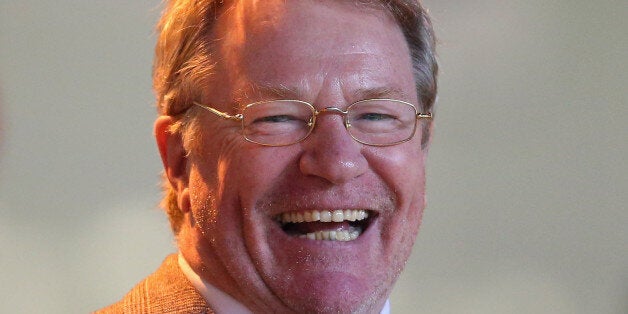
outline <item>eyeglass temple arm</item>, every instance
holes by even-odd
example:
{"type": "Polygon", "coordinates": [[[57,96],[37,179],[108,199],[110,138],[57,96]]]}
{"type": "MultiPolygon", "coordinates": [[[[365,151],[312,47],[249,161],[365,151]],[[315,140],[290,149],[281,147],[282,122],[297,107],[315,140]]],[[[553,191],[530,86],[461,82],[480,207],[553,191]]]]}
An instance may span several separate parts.
{"type": "Polygon", "coordinates": [[[239,121],[238,122],[242,120],[242,114],[231,115],[227,113],[218,110],[204,105],[202,105],[196,102],[194,102],[194,104],[215,114],[222,118],[235,121],[239,121]]]}
{"type": "Polygon", "coordinates": [[[423,118],[428,119],[432,119],[432,113],[417,113],[417,119],[423,118]]]}

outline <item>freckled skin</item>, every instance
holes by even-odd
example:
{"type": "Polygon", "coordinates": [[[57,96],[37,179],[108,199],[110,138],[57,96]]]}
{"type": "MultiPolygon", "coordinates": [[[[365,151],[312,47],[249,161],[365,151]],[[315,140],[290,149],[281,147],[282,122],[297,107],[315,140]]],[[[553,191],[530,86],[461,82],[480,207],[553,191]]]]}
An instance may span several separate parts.
{"type": "MultiPolygon", "coordinates": [[[[332,114],[320,116],[312,134],[304,142],[284,147],[265,147],[247,142],[240,136],[238,124],[199,110],[203,148],[189,155],[181,166],[186,174],[178,178],[179,201],[185,211],[185,222],[178,237],[179,247],[192,268],[205,279],[256,312],[379,312],[409,255],[419,227],[424,205],[424,164],[427,152],[421,148],[420,126],[413,140],[395,146],[383,147],[365,146],[353,140],[344,127],[341,116],[332,114]],[[349,242],[328,242],[310,241],[287,236],[273,219],[279,213],[297,209],[370,209],[377,216],[369,228],[357,240],[349,242]]],[[[266,0],[263,5],[242,1],[220,17],[213,35],[220,38],[215,57],[220,61],[216,66],[215,82],[206,88],[204,102],[226,112],[235,113],[231,104],[250,83],[267,86],[287,86],[298,91],[300,99],[314,104],[317,109],[332,106],[342,108],[360,99],[357,91],[387,88],[403,92],[389,96],[418,105],[408,48],[401,30],[387,13],[353,6],[352,2],[266,0]]]]}

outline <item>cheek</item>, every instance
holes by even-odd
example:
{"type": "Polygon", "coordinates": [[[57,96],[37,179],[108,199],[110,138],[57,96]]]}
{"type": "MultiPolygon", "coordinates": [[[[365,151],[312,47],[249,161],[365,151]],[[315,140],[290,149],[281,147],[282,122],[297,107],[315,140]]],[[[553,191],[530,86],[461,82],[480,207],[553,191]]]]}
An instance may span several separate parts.
{"type": "Polygon", "coordinates": [[[389,240],[404,248],[402,254],[406,254],[414,241],[420,225],[425,204],[425,183],[424,160],[419,141],[411,141],[400,145],[377,150],[372,155],[371,167],[389,187],[396,198],[396,210],[388,214],[386,219],[388,232],[385,236],[389,240]]]}
{"type": "Polygon", "coordinates": [[[197,147],[189,156],[190,164],[189,181],[191,202],[192,206],[193,216],[197,223],[201,223],[205,229],[214,229],[219,219],[219,215],[230,214],[226,212],[220,212],[217,210],[221,205],[227,201],[226,188],[232,180],[233,169],[237,162],[231,159],[230,155],[238,149],[240,139],[236,132],[230,132],[217,128],[206,128],[197,138],[198,141],[205,144],[197,147]],[[220,136],[206,136],[206,134],[220,134],[220,136]]]}
{"type": "Polygon", "coordinates": [[[296,165],[296,153],[292,151],[289,147],[283,147],[277,148],[261,146],[247,142],[237,149],[233,150],[233,154],[225,155],[219,163],[219,183],[222,188],[221,194],[226,198],[237,198],[240,202],[234,205],[240,206],[246,208],[253,208],[257,201],[264,197],[278,182],[282,182],[282,176],[296,165]]]}
{"type": "MultiPolygon", "coordinates": [[[[424,163],[423,154],[419,142],[415,140],[395,146],[380,148],[373,150],[369,153],[369,163],[374,172],[390,187],[397,197],[399,202],[406,203],[412,201],[417,196],[422,196],[424,192],[424,163]]],[[[403,207],[403,204],[396,205],[403,207]]]]}

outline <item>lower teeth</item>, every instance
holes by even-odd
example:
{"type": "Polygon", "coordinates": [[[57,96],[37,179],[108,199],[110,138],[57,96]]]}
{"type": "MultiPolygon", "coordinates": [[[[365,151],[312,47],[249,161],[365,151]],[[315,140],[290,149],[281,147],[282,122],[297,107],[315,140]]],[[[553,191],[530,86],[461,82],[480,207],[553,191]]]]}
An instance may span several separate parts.
{"type": "Polygon", "coordinates": [[[310,233],[304,234],[299,235],[299,238],[306,238],[312,240],[335,241],[351,241],[357,239],[361,233],[361,230],[353,228],[350,230],[325,231],[318,231],[310,233]]]}

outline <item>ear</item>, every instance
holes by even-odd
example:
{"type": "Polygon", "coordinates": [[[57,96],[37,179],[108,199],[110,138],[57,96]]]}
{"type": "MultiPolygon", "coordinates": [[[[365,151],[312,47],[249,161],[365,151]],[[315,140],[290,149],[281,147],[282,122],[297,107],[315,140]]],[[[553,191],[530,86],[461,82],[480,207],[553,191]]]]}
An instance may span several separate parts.
{"type": "Polygon", "coordinates": [[[162,161],[164,169],[164,173],[173,188],[177,193],[177,202],[180,209],[184,212],[189,210],[188,190],[188,163],[187,154],[183,144],[183,139],[180,132],[172,133],[170,128],[176,121],[172,116],[159,116],[156,120],[154,126],[154,133],[155,137],[162,161]]]}

